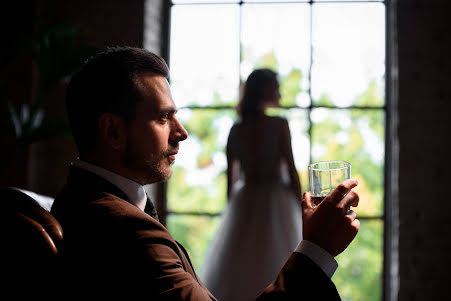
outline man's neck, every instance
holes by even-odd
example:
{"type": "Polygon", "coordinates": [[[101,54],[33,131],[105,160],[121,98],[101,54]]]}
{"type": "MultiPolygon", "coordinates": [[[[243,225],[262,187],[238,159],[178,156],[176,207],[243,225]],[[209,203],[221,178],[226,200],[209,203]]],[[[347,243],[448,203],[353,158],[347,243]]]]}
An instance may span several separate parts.
{"type": "Polygon", "coordinates": [[[122,161],[118,158],[111,159],[110,160],[108,156],[79,156],[78,160],[91,164],[104,169],[108,171],[116,174],[129,180],[137,183],[141,185],[146,185],[145,181],[144,181],[138,176],[132,173],[128,168],[119,165],[116,163],[122,161]]]}
{"type": "Polygon", "coordinates": [[[128,197],[130,202],[134,204],[142,210],[144,210],[147,198],[145,191],[142,185],[139,183],[121,175],[121,174],[115,172],[98,165],[78,159],[73,163],[76,167],[81,168],[97,175],[101,177],[110,182],[124,192],[128,197]]]}

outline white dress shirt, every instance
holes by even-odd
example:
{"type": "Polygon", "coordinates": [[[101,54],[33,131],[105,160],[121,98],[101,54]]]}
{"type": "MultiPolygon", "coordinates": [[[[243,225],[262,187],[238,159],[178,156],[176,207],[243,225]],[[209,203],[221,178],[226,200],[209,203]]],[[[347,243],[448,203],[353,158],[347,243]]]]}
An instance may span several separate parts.
{"type": "MultiPolygon", "coordinates": [[[[128,197],[131,202],[139,208],[144,211],[147,200],[147,196],[142,185],[108,170],[84,161],[78,159],[72,163],[78,167],[91,172],[105,179],[113,184],[123,191],[128,197]]],[[[307,240],[302,240],[294,251],[304,254],[317,264],[330,279],[335,272],[338,266],[338,264],[332,255],[317,245],[307,240]]]]}
{"type": "Polygon", "coordinates": [[[314,243],[307,240],[302,240],[297,247],[295,251],[303,254],[307,256],[319,266],[330,279],[335,272],[338,266],[338,264],[333,256],[323,249],[314,243]]]}
{"type": "Polygon", "coordinates": [[[113,184],[126,194],[128,197],[130,202],[135,205],[139,208],[144,211],[146,204],[147,200],[147,196],[145,191],[142,185],[138,183],[105,169],[87,162],[78,159],[72,163],[78,167],[84,169],[93,173],[105,179],[113,184]]]}

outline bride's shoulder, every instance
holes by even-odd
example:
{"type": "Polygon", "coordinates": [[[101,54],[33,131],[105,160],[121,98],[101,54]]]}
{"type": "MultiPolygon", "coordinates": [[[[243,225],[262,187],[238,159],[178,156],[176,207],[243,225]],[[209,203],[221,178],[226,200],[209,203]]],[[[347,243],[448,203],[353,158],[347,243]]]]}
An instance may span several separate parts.
{"type": "Polygon", "coordinates": [[[268,119],[273,123],[279,126],[286,126],[288,123],[287,119],[283,117],[279,116],[268,116],[268,119]]]}
{"type": "Polygon", "coordinates": [[[230,129],[229,134],[229,139],[230,139],[238,135],[239,132],[241,131],[242,125],[240,121],[236,122],[235,122],[230,129]]]}
{"type": "Polygon", "coordinates": [[[236,121],[238,122],[233,123],[232,127],[230,128],[230,132],[234,132],[238,130],[242,127],[242,122],[240,121],[236,121]]]}

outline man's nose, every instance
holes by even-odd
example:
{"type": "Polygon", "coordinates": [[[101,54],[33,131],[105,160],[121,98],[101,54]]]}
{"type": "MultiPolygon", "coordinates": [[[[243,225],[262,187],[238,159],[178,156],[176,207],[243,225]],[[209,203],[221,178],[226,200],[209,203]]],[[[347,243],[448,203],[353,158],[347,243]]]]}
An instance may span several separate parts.
{"type": "Polygon", "coordinates": [[[188,133],[184,127],[176,117],[174,120],[173,134],[175,139],[176,137],[177,141],[182,141],[187,139],[188,135],[188,133]]]}

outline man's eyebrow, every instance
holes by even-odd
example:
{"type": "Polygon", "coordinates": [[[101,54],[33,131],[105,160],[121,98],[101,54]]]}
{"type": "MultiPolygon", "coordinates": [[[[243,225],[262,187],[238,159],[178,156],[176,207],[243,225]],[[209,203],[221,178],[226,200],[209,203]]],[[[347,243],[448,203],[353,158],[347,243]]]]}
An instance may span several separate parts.
{"type": "Polygon", "coordinates": [[[167,108],[162,108],[161,107],[160,112],[169,113],[174,113],[174,114],[178,112],[178,110],[176,108],[172,107],[165,107],[167,108]]]}

